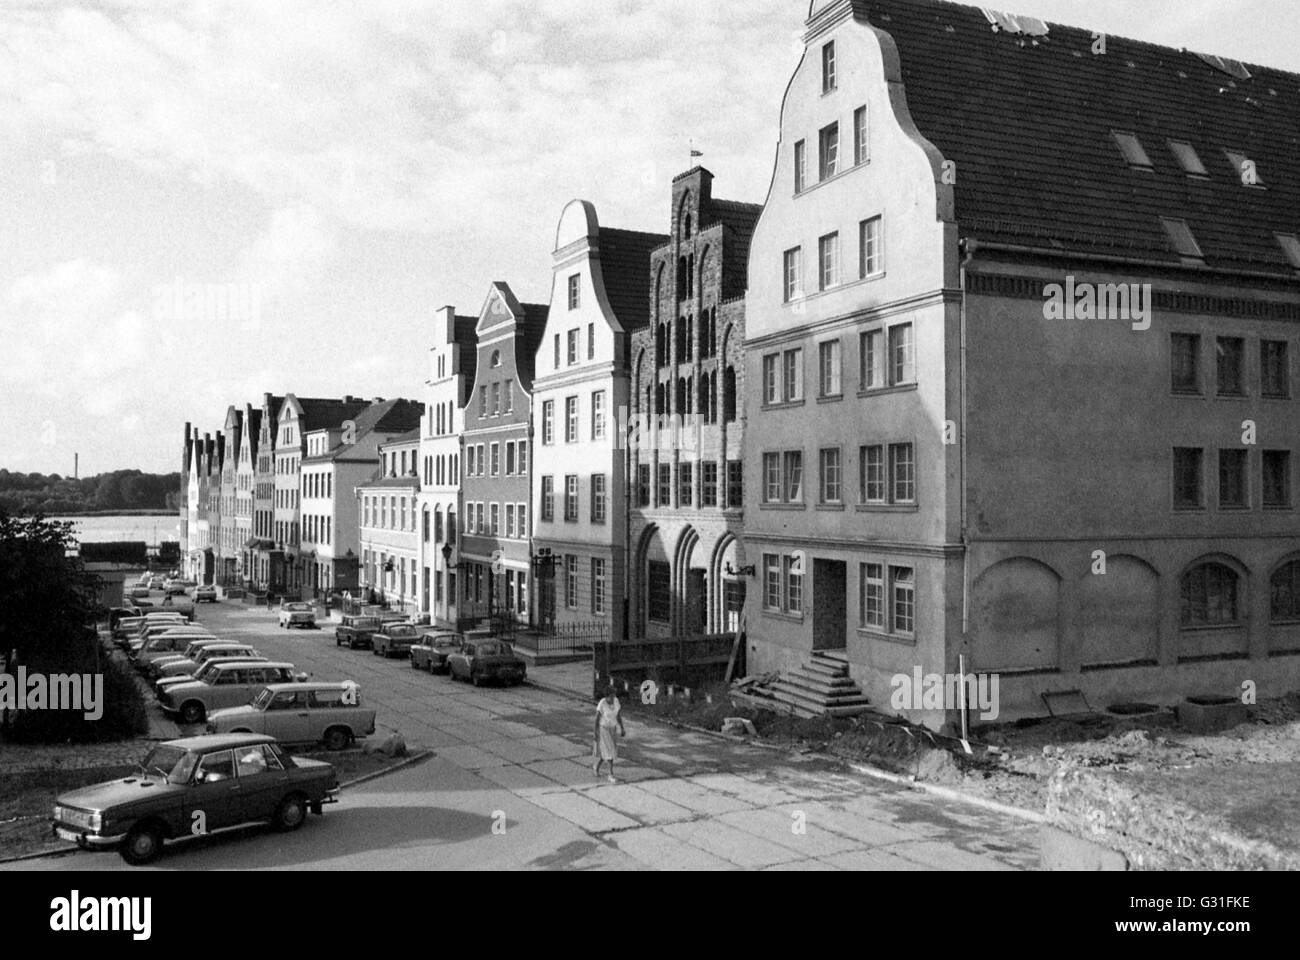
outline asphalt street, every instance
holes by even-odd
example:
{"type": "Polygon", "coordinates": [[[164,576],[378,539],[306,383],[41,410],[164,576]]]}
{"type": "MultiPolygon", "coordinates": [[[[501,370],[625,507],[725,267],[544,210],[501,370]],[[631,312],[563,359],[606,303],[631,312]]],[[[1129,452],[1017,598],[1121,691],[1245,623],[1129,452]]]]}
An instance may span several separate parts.
{"type": "MultiPolygon", "coordinates": [[[[431,758],[346,790],[339,802],[292,834],[257,828],[175,846],[149,870],[248,869],[714,869],[983,870],[1035,869],[1039,860],[1037,827],[1011,817],[853,774],[817,761],[628,717],[616,785],[594,775],[590,766],[593,708],[579,700],[533,686],[480,688],[410,669],[409,662],[336,647],[329,623],[319,630],[278,630],[273,612],[228,601],[200,607],[199,618],[218,635],[247,640],[269,657],[289,660],[319,680],[354,680],[377,713],[378,736],[398,730],[412,749],[431,748],[431,758]]],[[[125,869],[116,853],[81,853],[8,865],[8,870],[125,869]]]]}

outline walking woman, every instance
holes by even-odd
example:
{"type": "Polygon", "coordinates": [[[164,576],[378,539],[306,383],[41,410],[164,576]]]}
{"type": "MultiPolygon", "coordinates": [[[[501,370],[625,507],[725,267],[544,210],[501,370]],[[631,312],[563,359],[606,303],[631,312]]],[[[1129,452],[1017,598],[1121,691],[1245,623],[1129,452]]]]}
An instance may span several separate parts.
{"type": "Polygon", "coordinates": [[[621,715],[621,707],[611,683],[605,697],[598,702],[595,716],[593,753],[594,757],[593,771],[599,777],[602,762],[608,761],[609,767],[608,781],[615,783],[614,764],[617,757],[617,741],[615,737],[615,729],[620,737],[626,735],[621,715]]]}

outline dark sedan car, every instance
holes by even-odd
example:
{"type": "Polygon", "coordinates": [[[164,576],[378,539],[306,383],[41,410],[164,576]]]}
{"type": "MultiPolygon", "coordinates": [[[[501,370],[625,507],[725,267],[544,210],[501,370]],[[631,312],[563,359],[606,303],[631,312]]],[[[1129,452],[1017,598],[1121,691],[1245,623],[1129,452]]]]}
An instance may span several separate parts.
{"type": "Polygon", "coordinates": [[[255,734],[228,734],[186,738],[160,743],[147,754],[138,775],[85,787],[59,796],[53,811],[53,831],[57,836],[87,848],[117,848],[128,864],[144,864],[161,854],[164,842],[223,832],[252,823],[269,822],[282,832],[297,829],[305,821],[307,811],[323,813],[323,804],[336,802],[339,791],[337,774],[331,763],[290,757],[272,737],[255,734]]]}
{"type": "Polygon", "coordinates": [[[413,643],[417,642],[420,636],[420,630],[414,625],[407,623],[388,623],[372,636],[372,652],[386,658],[394,656],[407,656],[413,643]]]}
{"type": "Polygon", "coordinates": [[[381,629],[382,623],[378,616],[344,615],[340,624],[335,630],[336,646],[342,646],[345,642],[350,649],[363,648],[371,648],[373,635],[381,629]]]}
{"type": "Polygon", "coordinates": [[[462,634],[443,630],[427,631],[418,641],[410,646],[410,654],[411,666],[415,669],[427,669],[430,673],[441,672],[447,670],[447,657],[452,653],[460,650],[465,641],[462,634]]]}
{"type": "Polygon", "coordinates": [[[454,680],[460,678],[468,679],[475,687],[490,680],[499,680],[512,683],[522,683],[526,674],[526,662],[514,652],[509,643],[497,640],[477,640],[464,643],[460,650],[450,653],[446,659],[449,676],[454,680]]]}

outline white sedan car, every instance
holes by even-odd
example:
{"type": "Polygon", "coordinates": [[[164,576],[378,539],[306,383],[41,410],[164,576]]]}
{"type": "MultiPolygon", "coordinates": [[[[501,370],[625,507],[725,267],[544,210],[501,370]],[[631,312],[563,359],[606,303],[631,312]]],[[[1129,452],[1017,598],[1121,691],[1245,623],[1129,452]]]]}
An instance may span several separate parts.
{"type": "Polygon", "coordinates": [[[315,608],[312,604],[305,602],[285,602],[280,605],[278,615],[278,624],[282,629],[294,626],[305,628],[316,628],[316,622],[315,608]]]}

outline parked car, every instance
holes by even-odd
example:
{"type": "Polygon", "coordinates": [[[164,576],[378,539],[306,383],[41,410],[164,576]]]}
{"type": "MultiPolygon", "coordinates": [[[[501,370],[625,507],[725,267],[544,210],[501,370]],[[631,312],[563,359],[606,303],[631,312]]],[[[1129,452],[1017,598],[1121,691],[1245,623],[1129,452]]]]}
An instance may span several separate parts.
{"type": "Polygon", "coordinates": [[[465,642],[460,649],[449,654],[446,659],[449,676],[454,680],[458,678],[467,679],[476,686],[489,680],[500,680],[520,684],[526,676],[526,662],[514,652],[509,643],[498,640],[475,640],[465,642]]]}
{"type": "Polygon", "coordinates": [[[386,657],[409,655],[410,645],[419,639],[420,633],[417,627],[409,623],[392,622],[383,625],[372,637],[372,653],[386,657]]]}
{"type": "Polygon", "coordinates": [[[150,590],[158,590],[160,591],[164,589],[165,579],[159,575],[155,575],[150,578],[148,586],[150,590]]]}
{"type": "Polygon", "coordinates": [[[340,624],[335,630],[336,646],[340,646],[346,643],[351,650],[358,647],[371,648],[373,634],[381,628],[381,620],[375,616],[344,615],[340,624]]]}
{"type": "Polygon", "coordinates": [[[217,602],[217,592],[215,586],[211,585],[202,585],[193,587],[192,597],[195,603],[204,602],[217,602]]]}
{"type": "Polygon", "coordinates": [[[187,619],[192,620],[195,618],[195,605],[191,600],[187,599],[178,600],[175,596],[166,596],[158,609],[165,611],[179,612],[184,615],[187,619]]]}
{"type": "Polygon", "coordinates": [[[282,742],[323,742],[328,749],[339,750],[375,732],[375,711],[362,703],[358,688],[351,682],[270,684],[247,705],[213,711],[208,717],[207,728],[210,733],[237,732],[252,732],[269,734],[282,742]]]}
{"type": "Polygon", "coordinates": [[[314,607],[310,603],[298,601],[281,602],[278,615],[278,624],[282,629],[294,626],[316,628],[316,616],[314,607]]]}
{"type": "Polygon", "coordinates": [[[170,612],[160,614],[151,612],[147,614],[143,613],[132,616],[121,616],[112,627],[112,635],[119,643],[137,635],[151,619],[160,617],[175,622],[185,621],[182,614],[170,612]]]}
{"type": "Polygon", "coordinates": [[[237,661],[248,663],[266,663],[270,661],[266,656],[257,655],[240,658],[229,658],[208,660],[191,675],[176,675],[160,677],[154,684],[155,695],[160,698],[164,691],[178,684],[197,680],[208,682],[217,674],[216,665],[237,661]]]}
{"type": "Polygon", "coordinates": [[[164,592],[165,596],[178,596],[185,595],[191,589],[198,585],[194,582],[189,580],[178,578],[170,578],[164,582],[164,592]]]}
{"type": "Polygon", "coordinates": [[[132,646],[129,652],[130,657],[142,670],[155,659],[176,654],[182,654],[195,639],[204,638],[217,639],[208,634],[197,635],[185,632],[159,634],[142,641],[139,646],[132,646]]]}
{"type": "Polygon", "coordinates": [[[136,586],[131,588],[128,594],[128,599],[147,599],[150,595],[150,588],[146,585],[141,586],[136,586]]]}
{"type": "Polygon", "coordinates": [[[275,683],[292,683],[308,680],[307,674],[295,673],[292,663],[271,661],[254,664],[231,662],[217,662],[214,674],[204,682],[193,678],[188,682],[167,687],[159,696],[159,704],[165,712],[179,716],[181,722],[189,724],[202,722],[211,711],[227,707],[239,706],[250,702],[263,687],[275,683]]]}
{"type": "Polygon", "coordinates": [[[174,660],[193,659],[203,647],[228,643],[230,641],[209,635],[186,635],[188,642],[182,649],[172,653],[160,653],[146,659],[144,656],[137,657],[136,666],[149,677],[155,679],[161,675],[160,671],[169,662],[174,660]]]}
{"type": "Polygon", "coordinates": [[[465,641],[463,634],[447,631],[425,632],[410,648],[411,666],[416,669],[426,669],[431,673],[445,671],[447,667],[447,659],[448,655],[461,649],[465,641]]]}
{"type": "Polygon", "coordinates": [[[167,841],[191,839],[200,812],[204,828],[199,834],[214,834],[250,823],[269,822],[282,831],[296,830],[306,819],[307,810],[322,815],[324,804],[337,802],[340,787],[334,766],[322,761],[290,757],[271,737],[255,734],[189,737],[157,744],[145,757],[139,774],[78,789],[58,796],[52,813],[53,834],[84,848],[118,848],[123,859],[134,865],[150,862],[160,855],[167,841]]]}
{"type": "Polygon", "coordinates": [[[155,674],[158,679],[175,676],[193,676],[200,667],[212,660],[221,659],[243,659],[260,656],[259,652],[250,645],[239,643],[229,642],[209,645],[202,648],[191,658],[183,658],[176,660],[168,660],[156,665],[155,674]]]}

